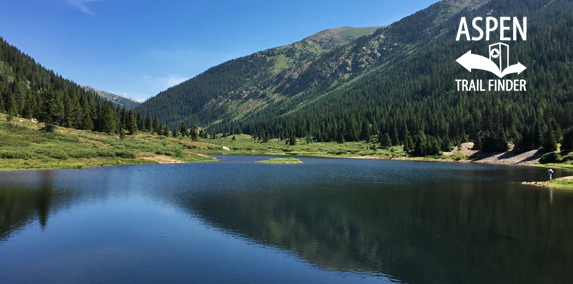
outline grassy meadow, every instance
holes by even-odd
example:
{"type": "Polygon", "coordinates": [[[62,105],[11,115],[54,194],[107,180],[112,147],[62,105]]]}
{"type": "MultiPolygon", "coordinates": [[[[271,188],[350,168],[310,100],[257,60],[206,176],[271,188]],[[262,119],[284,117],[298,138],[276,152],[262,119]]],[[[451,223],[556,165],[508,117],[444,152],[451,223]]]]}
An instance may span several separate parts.
{"type": "Polygon", "coordinates": [[[214,158],[198,155],[195,151],[201,149],[205,150],[218,146],[207,143],[196,142],[188,140],[156,136],[143,133],[132,136],[128,136],[122,141],[117,134],[109,135],[101,133],[58,127],[55,133],[47,133],[41,130],[44,125],[25,119],[16,117],[10,118],[4,114],[0,114],[0,170],[46,169],[61,168],[79,169],[97,166],[105,166],[129,164],[172,163],[214,161],[214,158]]]}

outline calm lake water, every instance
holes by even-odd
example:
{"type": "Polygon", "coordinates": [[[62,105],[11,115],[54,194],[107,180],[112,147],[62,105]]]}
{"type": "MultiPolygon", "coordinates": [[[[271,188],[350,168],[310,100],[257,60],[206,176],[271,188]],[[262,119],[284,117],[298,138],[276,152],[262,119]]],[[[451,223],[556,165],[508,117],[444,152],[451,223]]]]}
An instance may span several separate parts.
{"type": "MultiPolygon", "coordinates": [[[[222,156],[223,162],[167,165],[143,165],[67,170],[0,172],[0,283],[573,283],[573,193],[520,185],[521,181],[545,180],[545,169],[535,168],[403,161],[303,158],[304,164],[271,165],[253,163],[269,157],[242,156],[222,156]]],[[[573,173],[556,169],[556,177],[573,173]]]]}

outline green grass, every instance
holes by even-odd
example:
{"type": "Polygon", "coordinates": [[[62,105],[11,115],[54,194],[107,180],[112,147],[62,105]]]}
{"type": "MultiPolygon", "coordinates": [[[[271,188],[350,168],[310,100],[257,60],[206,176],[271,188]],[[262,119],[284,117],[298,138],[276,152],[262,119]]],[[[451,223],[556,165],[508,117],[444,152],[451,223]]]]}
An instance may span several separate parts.
{"type": "Polygon", "coordinates": [[[82,163],[76,163],[74,164],[70,164],[66,165],[66,168],[69,169],[84,169],[88,167],[86,164],[82,163]]]}
{"type": "Polygon", "coordinates": [[[549,187],[555,188],[566,189],[573,189],[573,179],[561,179],[559,180],[553,180],[547,181],[545,185],[549,187]]]}
{"type": "Polygon", "coordinates": [[[81,131],[59,127],[55,133],[49,133],[39,130],[40,126],[25,119],[15,117],[12,121],[8,122],[5,114],[0,114],[0,170],[47,169],[63,168],[74,169],[81,169],[89,167],[129,164],[137,164],[158,163],[152,157],[159,156],[170,156],[162,161],[171,159],[189,162],[215,160],[210,157],[203,157],[192,154],[192,150],[198,148],[188,139],[160,138],[146,134],[140,133],[139,139],[128,135],[128,139],[122,140],[114,134],[110,135],[89,131],[81,131]]]}
{"type": "Polygon", "coordinates": [[[261,161],[257,161],[254,163],[270,163],[274,164],[279,163],[302,163],[302,161],[296,158],[272,158],[272,159],[261,161]]]}
{"type": "Polygon", "coordinates": [[[296,145],[291,146],[282,141],[277,139],[273,139],[265,143],[261,143],[252,139],[250,135],[236,135],[236,141],[232,140],[233,135],[219,139],[201,139],[199,140],[218,145],[201,151],[205,153],[229,153],[221,149],[224,145],[231,149],[231,153],[236,154],[286,155],[332,157],[368,157],[388,159],[397,158],[403,158],[407,157],[404,153],[401,147],[391,147],[387,149],[381,149],[371,150],[372,143],[360,142],[348,142],[341,144],[334,142],[314,142],[309,144],[303,139],[299,139],[296,145]]]}
{"type": "Polygon", "coordinates": [[[535,164],[535,166],[547,168],[566,168],[573,169],[573,164],[570,163],[570,160],[569,162],[561,163],[553,163],[539,164],[535,164]]]}

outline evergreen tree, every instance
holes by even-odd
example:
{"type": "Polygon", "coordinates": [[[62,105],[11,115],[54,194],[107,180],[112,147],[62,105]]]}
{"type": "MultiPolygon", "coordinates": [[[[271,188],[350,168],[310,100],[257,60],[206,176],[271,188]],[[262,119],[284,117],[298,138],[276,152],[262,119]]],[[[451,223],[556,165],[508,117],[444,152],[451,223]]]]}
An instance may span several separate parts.
{"type": "Polygon", "coordinates": [[[137,129],[142,130],[142,132],[145,128],[145,121],[142,116],[141,113],[142,112],[138,112],[136,119],[137,123],[137,129]]]}
{"type": "Polygon", "coordinates": [[[449,152],[452,151],[453,147],[451,147],[451,144],[449,139],[447,136],[442,140],[441,147],[441,151],[445,152],[449,152]]]}
{"type": "Polygon", "coordinates": [[[152,131],[154,131],[158,133],[159,135],[161,134],[163,129],[159,130],[160,124],[159,120],[157,115],[155,115],[153,122],[152,131]]]}
{"type": "Polygon", "coordinates": [[[551,128],[552,127],[548,127],[545,133],[543,141],[543,150],[547,152],[553,152],[557,150],[557,143],[554,132],[551,128]]]}
{"type": "Polygon", "coordinates": [[[164,136],[169,137],[170,129],[168,125],[165,125],[165,127],[163,133],[164,136]]]}
{"type": "Polygon", "coordinates": [[[476,136],[472,150],[481,150],[483,146],[482,137],[481,133],[477,133],[476,136]]]}
{"type": "Polygon", "coordinates": [[[137,131],[137,122],[133,112],[133,110],[130,110],[128,114],[127,124],[129,135],[135,135],[137,131]]]}
{"type": "Polygon", "coordinates": [[[236,141],[236,136],[234,135],[233,134],[232,141],[236,141]]]}
{"type": "Polygon", "coordinates": [[[6,113],[6,111],[4,103],[4,99],[1,92],[0,93],[0,113],[6,113]]]}
{"type": "MultiPolygon", "coordinates": [[[[128,124],[129,114],[127,111],[125,106],[123,106],[123,108],[119,111],[120,115],[120,121],[121,123],[120,128],[127,129],[129,129],[128,124]]],[[[117,107],[119,108],[119,104],[117,107]]]]}
{"type": "Polygon", "coordinates": [[[382,142],[381,140],[380,145],[382,149],[386,149],[392,146],[392,141],[389,134],[388,133],[384,133],[382,137],[382,142]]]}
{"type": "Polygon", "coordinates": [[[497,151],[502,152],[508,151],[509,150],[508,139],[506,134],[502,127],[500,129],[498,135],[497,143],[497,147],[498,147],[497,151]]]}
{"type": "Polygon", "coordinates": [[[16,115],[17,115],[17,107],[16,100],[15,100],[13,92],[12,92],[9,87],[7,91],[6,90],[4,101],[5,99],[4,105],[7,114],[16,115]]]}
{"type": "Polygon", "coordinates": [[[542,145],[543,138],[542,135],[542,131],[541,126],[539,122],[536,122],[534,128],[532,140],[532,149],[539,149],[542,145]]]}
{"type": "Polygon", "coordinates": [[[563,137],[561,148],[561,151],[564,152],[568,152],[573,151],[573,127],[571,127],[566,130],[565,131],[563,137]]]}
{"type": "Polygon", "coordinates": [[[91,117],[91,111],[88,105],[86,103],[84,107],[83,114],[84,116],[82,120],[82,124],[81,129],[88,130],[92,130],[94,129],[94,125],[93,121],[91,117]]]}
{"type": "Polygon", "coordinates": [[[529,127],[526,127],[520,139],[515,144],[514,150],[516,151],[523,152],[533,150],[533,135],[532,137],[533,132],[531,131],[529,127]]]}
{"type": "Polygon", "coordinates": [[[360,140],[363,140],[367,142],[370,142],[370,122],[369,124],[368,120],[364,120],[362,123],[361,129],[360,140]]]}
{"type": "Polygon", "coordinates": [[[442,151],[441,151],[439,143],[435,137],[430,136],[428,139],[429,144],[428,146],[429,152],[427,153],[424,154],[426,155],[442,155],[442,151]]]}
{"type": "Polygon", "coordinates": [[[393,130],[391,138],[392,138],[392,145],[398,146],[399,144],[400,146],[400,143],[398,131],[396,127],[394,127],[393,130]]]}
{"type": "Polygon", "coordinates": [[[148,112],[145,122],[145,127],[146,131],[151,132],[152,132],[153,128],[152,119],[151,120],[151,116],[148,112]]]}
{"type": "Polygon", "coordinates": [[[26,103],[24,108],[23,113],[24,118],[29,119],[31,119],[33,117],[33,113],[32,108],[30,103],[26,103]]]}
{"type": "Polygon", "coordinates": [[[6,112],[4,104],[4,94],[5,86],[3,80],[2,82],[2,78],[0,75],[0,113],[4,113],[6,112]]]}
{"type": "Polygon", "coordinates": [[[289,140],[289,145],[293,146],[296,145],[296,137],[293,135],[292,134],[289,140]]]}
{"type": "Polygon", "coordinates": [[[158,135],[163,135],[164,133],[164,129],[162,123],[158,123],[158,124],[157,128],[154,127],[155,130],[156,128],[156,130],[158,135]]]}
{"type": "Polygon", "coordinates": [[[120,139],[123,141],[125,138],[126,137],[125,132],[124,130],[120,128],[119,131],[120,135],[120,139]]]}
{"type": "Polygon", "coordinates": [[[342,133],[342,132],[339,131],[336,139],[336,142],[340,144],[345,143],[345,139],[342,133]]]}
{"type": "Polygon", "coordinates": [[[426,152],[426,144],[427,146],[426,136],[423,131],[420,130],[416,138],[416,141],[414,149],[414,155],[417,156],[424,156],[426,152]]]}
{"type": "MultiPolygon", "coordinates": [[[[45,123],[45,130],[49,132],[53,132],[57,126],[62,124],[64,116],[64,112],[63,105],[58,92],[51,91],[47,91],[43,93],[44,100],[39,118],[39,122],[40,121],[45,123]]],[[[9,111],[9,115],[14,113],[9,111]]]]}
{"type": "Polygon", "coordinates": [[[412,141],[411,137],[407,136],[406,138],[405,136],[403,149],[405,153],[409,152],[412,148],[412,147],[410,143],[411,139],[412,141]]]}
{"type": "Polygon", "coordinates": [[[424,141],[420,138],[418,137],[416,140],[415,146],[414,149],[414,155],[417,156],[423,156],[425,152],[425,145],[424,141]]]}
{"type": "Polygon", "coordinates": [[[186,125],[187,124],[183,121],[181,124],[180,130],[181,134],[183,137],[188,136],[188,131],[186,125]]]}
{"type": "Polygon", "coordinates": [[[102,132],[104,132],[110,134],[116,132],[119,124],[118,123],[116,114],[114,109],[111,105],[107,105],[107,106],[104,111],[103,115],[102,124],[102,132]]]}
{"type": "Polygon", "coordinates": [[[198,127],[194,118],[193,120],[193,126],[191,130],[190,131],[190,135],[192,140],[197,141],[199,136],[198,127]]]}

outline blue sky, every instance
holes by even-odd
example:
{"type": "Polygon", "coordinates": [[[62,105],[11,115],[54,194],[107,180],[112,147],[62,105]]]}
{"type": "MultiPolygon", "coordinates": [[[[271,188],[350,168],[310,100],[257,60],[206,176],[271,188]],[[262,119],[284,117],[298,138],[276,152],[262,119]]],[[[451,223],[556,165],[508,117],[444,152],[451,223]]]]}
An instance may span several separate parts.
{"type": "Polygon", "coordinates": [[[436,0],[373,1],[302,1],[298,0],[282,1],[228,1],[208,0],[194,1],[172,0],[168,1],[150,0],[5,0],[0,7],[0,35],[8,42],[31,56],[44,66],[79,84],[92,86],[98,89],[142,100],[155,95],[161,91],[195,76],[211,67],[228,60],[270,48],[293,43],[321,30],[346,26],[358,27],[387,25],[437,2],[436,0]]]}

